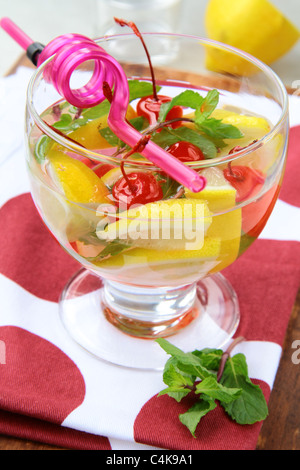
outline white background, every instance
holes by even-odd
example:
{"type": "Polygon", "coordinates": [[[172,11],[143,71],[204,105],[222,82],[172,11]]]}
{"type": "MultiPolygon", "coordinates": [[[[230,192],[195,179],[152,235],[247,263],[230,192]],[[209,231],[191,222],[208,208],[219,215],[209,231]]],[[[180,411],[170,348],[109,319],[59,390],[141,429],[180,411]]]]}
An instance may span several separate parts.
{"type": "MultiPolygon", "coordinates": [[[[94,37],[101,34],[99,19],[96,6],[98,0],[0,0],[0,17],[8,16],[16,23],[31,37],[36,41],[46,44],[57,35],[74,32],[94,37]]],[[[182,0],[182,7],[181,24],[178,32],[205,36],[204,21],[204,16],[207,0],[182,0]]],[[[293,82],[300,79],[300,41],[286,56],[271,66],[282,79],[287,86],[291,86],[293,82]]],[[[0,30],[0,76],[4,75],[23,52],[20,48],[4,31],[0,30]]],[[[272,0],[273,4],[277,6],[300,29],[300,0],[272,0]]]]}

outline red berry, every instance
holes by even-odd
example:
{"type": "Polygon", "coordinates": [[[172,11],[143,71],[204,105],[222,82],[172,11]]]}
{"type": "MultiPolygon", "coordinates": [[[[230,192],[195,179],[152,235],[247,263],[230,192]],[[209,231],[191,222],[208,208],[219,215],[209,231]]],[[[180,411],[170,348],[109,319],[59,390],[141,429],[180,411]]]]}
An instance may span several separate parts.
{"type": "Polygon", "coordinates": [[[204,160],[205,158],[200,148],[191,143],[184,141],[180,141],[170,146],[167,150],[167,152],[171,154],[179,160],[183,162],[187,162],[204,160]]]}
{"type": "Polygon", "coordinates": [[[225,177],[237,191],[236,201],[241,202],[253,196],[259,192],[264,183],[264,177],[262,173],[258,170],[252,169],[248,167],[244,166],[233,166],[229,165],[224,171],[224,175],[225,177]]]}
{"type": "Polygon", "coordinates": [[[147,172],[135,172],[128,174],[126,178],[124,176],[117,181],[113,186],[112,193],[119,207],[123,209],[127,209],[135,204],[145,204],[151,202],[157,201],[162,199],[163,195],[162,189],[158,182],[152,174],[147,172]]]}
{"type": "MultiPolygon", "coordinates": [[[[144,116],[148,120],[150,125],[152,126],[156,124],[159,116],[160,108],[163,103],[170,102],[172,98],[162,95],[158,95],[158,100],[154,99],[153,95],[147,96],[140,99],[137,105],[137,112],[138,116],[144,116]]],[[[182,117],[183,111],[181,106],[174,106],[169,112],[166,117],[166,120],[170,120],[182,117]]],[[[174,128],[181,126],[181,121],[171,123],[171,127],[174,128]]]]}

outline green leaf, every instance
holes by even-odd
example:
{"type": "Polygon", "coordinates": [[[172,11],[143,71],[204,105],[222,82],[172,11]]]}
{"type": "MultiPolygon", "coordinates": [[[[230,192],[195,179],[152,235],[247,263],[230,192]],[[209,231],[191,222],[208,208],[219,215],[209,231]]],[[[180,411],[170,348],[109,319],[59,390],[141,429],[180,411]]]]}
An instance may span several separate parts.
{"type": "Polygon", "coordinates": [[[102,117],[102,116],[107,115],[110,109],[110,105],[109,101],[105,99],[104,101],[97,105],[93,107],[85,109],[82,111],[82,115],[86,118],[91,120],[94,119],[102,117]]]}
{"type": "Polygon", "coordinates": [[[176,365],[176,359],[174,362],[174,358],[170,358],[167,362],[164,370],[163,377],[164,383],[169,387],[159,392],[158,396],[162,395],[167,394],[178,402],[179,402],[186,396],[190,393],[191,389],[185,386],[193,387],[194,379],[179,370],[176,365]]]}
{"type": "Polygon", "coordinates": [[[215,145],[211,140],[194,130],[184,126],[175,129],[169,128],[170,127],[164,128],[160,132],[153,135],[152,140],[158,145],[163,148],[166,148],[179,141],[186,141],[191,143],[200,148],[206,158],[215,158],[217,154],[217,149],[215,145]]]}
{"type": "Polygon", "coordinates": [[[191,390],[183,387],[179,387],[173,386],[174,387],[169,387],[159,392],[158,396],[161,396],[166,394],[177,401],[178,402],[179,402],[190,393],[191,390]]]}
{"type": "Polygon", "coordinates": [[[99,261],[111,256],[115,256],[126,250],[130,249],[131,247],[130,245],[120,242],[120,240],[116,239],[107,244],[107,245],[97,256],[93,257],[86,257],[87,260],[92,262],[99,261]]]}
{"type": "Polygon", "coordinates": [[[212,374],[204,367],[203,367],[199,358],[191,353],[186,353],[169,342],[163,338],[159,338],[155,340],[165,351],[168,355],[169,354],[177,360],[176,364],[179,369],[187,374],[203,379],[207,377],[212,374]]]}
{"type": "Polygon", "coordinates": [[[174,180],[166,174],[156,173],[155,176],[160,185],[161,188],[163,193],[163,198],[161,199],[168,199],[175,195],[178,191],[181,185],[181,184],[174,180]]]}
{"type": "MultiPolygon", "coordinates": [[[[137,80],[128,80],[129,92],[129,96],[130,96],[129,100],[130,102],[136,99],[144,97],[153,94],[153,87],[152,82],[141,81],[137,80]]],[[[157,93],[162,88],[158,86],[157,85],[156,89],[157,93]]]]}
{"type": "MultiPolygon", "coordinates": [[[[125,144],[122,140],[118,138],[114,132],[108,127],[104,127],[106,128],[99,129],[99,132],[104,139],[111,145],[114,147],[118,147],[125,146],[125,144]]],[[[145,126],[145,122],[146,120],[142,117],[137,117],[130,120],[129,121],[130,123],[136,130],[141,131],[145,126]]]]}
{"type": "Polygon", "coordinates": [[[223,123],[222,121],[214,118],[210,118],[203,121],[195,119],[196,126],[202,131],[209,136],[213,138],[220,139],[237,139],[243,137],[242,132],[236,127],[230,124],[223,123]]]}
{"type": "Polygon", "coordinates": [[[199,123],[203,121],[208,118],[215,109],[217,107],[219,100],[219,92],[215,89],[209,91],[203,101],[203,102],[200,107],[197,108],[195,112],[195,121],[199,123]]]}
{"type": "Polygon", "coordinates": [[[240,395],[234,402],[230,403],[221,402],[221,404],[229,415],[239,424],[252,424],[258,421],[264,420],[268,414],[268,409],[266,401],[261,389],[258,385],[253,384],[248,376],[248,369],[245,356],[242,354],[237,354],[228,358],[220,381],[225,387],[236,387],[242,389],[242,393],[240,395]]]}
{"type": "Polygon", "coordinates": [[[72,122],[72,116],[69,114],[62,114],[59,121],[55,122],[52,126],[58,129],[63,130],[69,129],[70,125],[72,122]]]}
{"type": "Polygon", "coordinates": [[[184,413],[179,415],[180,422],[186,426],[195,438],[195,432],[198,425],[202,417],[212,410],[218,405],[212,400],[202,400],[195,403],[188,411],[184,413]]]}
{"type": "Polygon", "coordinates": [[[203,104],[204,99],[199,93],[192,90],[186,90],[173,98],[170,102],[165,103],[161,104],[158,122],[164,122],[168,113],[175,105],[195,109],[203,104]]]}
{"type": "Polygon", "coordinates": [[[49,137],[45,135],[42,135],[38,140],[35,146],[34,151],[34,155],[36,160],[39,164],[43,163],[49,150],[51,145],[53,144],[53,140],[49,137]]]}
{"type": "Polygon", "coordinates": [[[221,349],[217,349],[205,348],[202,350],[196,350],[192,352],[195,355],[200,359],[203,366],[210,370],[218,371],[223,352],[221,349]]]}
{"type": "Polygon", "coordinates": [[[167,368],[165,368],[163,376],[164,383],[165,383],[171,387],[185,387],[186,385],[193,386],[194,381],[191,379],[189,375],[184,374],[177,369],[179,368],[176,367],[174,362],[170,362],[167,368]]]}
{"type": "Polygon", "coordinates": [[[232,388],[226,387],[219,383],[217,381],[215,377],[210,376],[206,378],[197,384],[195,393],[198,394],[202,393],[214,399],[216,399],[225,403],[230,403],[235,400],[236,400],[238,396],[242,393],[242,389],[236,388],[232,388]]]}

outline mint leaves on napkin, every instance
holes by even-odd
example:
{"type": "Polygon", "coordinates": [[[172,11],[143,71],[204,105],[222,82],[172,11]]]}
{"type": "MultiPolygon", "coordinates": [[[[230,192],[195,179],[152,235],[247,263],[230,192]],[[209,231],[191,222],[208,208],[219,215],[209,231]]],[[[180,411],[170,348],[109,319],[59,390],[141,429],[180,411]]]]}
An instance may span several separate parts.
{"type": "Polygon", "coordinates": [[[178,402],[192,392],[197,396],[197,400],[193,406],[184,413],[179,415],[179,419],[189,430],[194,437],[196,429],[202,417],[215,408],[218,402],[229,416],[238,423],[242,425],[264,420],[268,414],[268,408],[263,394],[259,386],[252,383],[248,375],[248,368],[244,354],[238,353],[231,357],[229,353],[236,341],[231,346],[225,353],[219,349],[204,349],[186,353],[162,338],[158,338],[156,342],[171,356],[166,363],[163,374],[163,380],[167,387],[159,393],[159,396],[166,394],[173,398],[178,402]]]}

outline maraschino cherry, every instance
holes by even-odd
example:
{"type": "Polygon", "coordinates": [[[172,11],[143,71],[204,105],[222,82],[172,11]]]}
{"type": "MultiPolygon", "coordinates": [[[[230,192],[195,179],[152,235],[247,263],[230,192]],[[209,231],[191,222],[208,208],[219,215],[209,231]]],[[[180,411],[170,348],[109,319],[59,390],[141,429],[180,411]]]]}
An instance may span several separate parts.
{"type": "Polygon", "coordinates": [[[136,204],[140,205],[161,200],[163,196],[162,188],[154,176],[148,172],[140,172],[139,171],[128,174],[126,178],[122,177],[114,184],[112,191],[113,196],[118,206],[125,210],[136,204]]]}
{"type": "Polygon", "coordinates": [[[175,143],[168,148],[167,152],[171,154],[178,159],[183,162],[190,162],[204,160],[205,158],[203,153],[200,148],[191,143],[184,141],[180,141],[176,143],[175,143]]]}
{"type": "MultiPolygon", "coordinates": [[[[140,99],[138,103],[136,109],[138,116],[142,116],[146,118],[149,122],[149,126],[154,126],[157,122],[160,110],[161,104],[169,102],[173,99],[164,95],[150,95],[140,99]]],[[[183,110],[181,106],[173,106],[167,115],[166,118],[167,121],[183,117],[183,110]]],[[[181,121],[176,121],[169,125],[174,129],[181,126],[181,121]]]]}
{"type": "Polygon", "coordinates": [[[263,185],[265,180],[263,174],[259,170],[253,169],[249,167],[240,165],[233,166],[229,163],[227,167],[223,172],[225,177],[237,191],[236,202],[241,202],[251,197],[258,193],[260,189],[263,185]]]}
{"type": "MultiPolygon", "coordinates": [[[[237,191],[236,202],[241,202],[253,196],[259,192],[264,183],[265,179],[263,174],[259,170],[253,169],[249,167],[241,165],[232,166],[230,161],[228,165],[223,172],[225,177],[237,191]]],[[[245,147],[237,146],[230,150],[229,155],[240,151],[245,150],[251,145],[257,142],[255,139],[252,143],[245,147]]]]}

